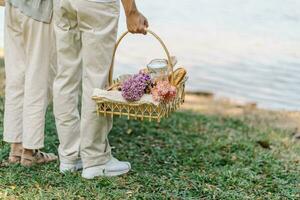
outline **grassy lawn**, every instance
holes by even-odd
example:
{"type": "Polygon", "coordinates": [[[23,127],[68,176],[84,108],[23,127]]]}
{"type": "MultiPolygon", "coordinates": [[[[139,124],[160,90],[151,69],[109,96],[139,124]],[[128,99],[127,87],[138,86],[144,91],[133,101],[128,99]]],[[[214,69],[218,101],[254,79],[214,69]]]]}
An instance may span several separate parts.
{"type": "MultiPolygon", "coordinates": [[[[115,125],[110,135],[111,144],[115,147],[114,154],[117,158],[131,161],[133,169],[128,175],[116,178],[101,178],[90,181],[82,179],[79,173],[62,175],[58,171],[58,164],[54,163],[49,165],[39,166],[29,169],[20,166],[0,167],[0,199],[116,199],[250,199],[300,199],[300,169],[299,164],[300,144],[291,140],[289,131],[266,126],[262,127],[248,122],[247,119],[226,118],[218,116],[207,116],[186,111],[177,113],[160,124],[146,122],[142,123],[120,119],[115,119],[115,125]]],[[[52,111],[50,108],[47,115],[46,136],[46,151],[56,152],[58,143],[52,111]]],[[[8,156],[9,149],[5,142],[0,142],[0,161],[8,156]]],[[[3,123],[3,105],[0,110],[1,128],[3,123]]]]}
{"type": "Polygon", "coordinates": [[[0,58],[0,67],[4,67],[4,59],[2,58],[0,58]]]}

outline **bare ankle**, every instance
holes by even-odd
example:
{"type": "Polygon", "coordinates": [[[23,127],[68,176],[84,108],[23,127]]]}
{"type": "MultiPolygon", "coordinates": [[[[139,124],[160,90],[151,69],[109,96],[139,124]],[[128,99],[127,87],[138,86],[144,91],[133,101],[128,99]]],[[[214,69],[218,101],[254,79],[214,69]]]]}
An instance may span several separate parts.
{"type": "Polygon", "coordinates": [[[22,153],[23,147],[22,148],[22,143],[11,143],[10,147],[11,145],[11,152],[13,152],[22,153]]]}
{"type": "Polygon", "coordinates": [[[10,164],[16,164],[20,162],[23,149],[22,144],[20,143],[13,143],[10,145],[11,147],[9,158],[8,160],[10,164]]]}

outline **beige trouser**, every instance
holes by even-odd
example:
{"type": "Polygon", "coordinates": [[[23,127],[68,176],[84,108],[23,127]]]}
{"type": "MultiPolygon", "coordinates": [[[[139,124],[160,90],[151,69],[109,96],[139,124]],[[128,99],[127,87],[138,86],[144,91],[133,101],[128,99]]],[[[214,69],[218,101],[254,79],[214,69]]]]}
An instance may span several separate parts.
{"type": "Polygon", "coordinates": [[[57,0],[54,11],[55,18],[55,31],[57,38],[58,69],[54,84],[54,110],[60,143],[59,152],[61,162],[71,164],[75,162],[81,157],[83,162],[84,168],[100,165],[108,161],[111,157],[111,151],[108,139],[108,134],[112,127],[112,119],[105,117],[98,117],[95,112],[96,108],[95,102],[91,99],[94,88],[103,88],[107,85],[109,69],[111,62],[114,45],[116,40],[120,6],[118,1],[106,3],[92,2],[85,0],[57,0]],[[82,86],[81,115],[78,109],[79,92],[82,86]]]}
{"type": "Polygon", "coordinates": [[[51,24],[46,24],[32,19],[24,15],[16,8],[7,3],[6,5],[5,24],[5,65],[6,77],[5,100],[4,129],[4,141],[11,143],[23,143],[24,148],[33,149],[43,148],[44,144],[44,137],[45,115],[49,97],[49,89],[51,81],[50,73],[54,72],[50,70],[55,68],[56,61],[55,56],[55,43],[53,27],[51,24]]]}

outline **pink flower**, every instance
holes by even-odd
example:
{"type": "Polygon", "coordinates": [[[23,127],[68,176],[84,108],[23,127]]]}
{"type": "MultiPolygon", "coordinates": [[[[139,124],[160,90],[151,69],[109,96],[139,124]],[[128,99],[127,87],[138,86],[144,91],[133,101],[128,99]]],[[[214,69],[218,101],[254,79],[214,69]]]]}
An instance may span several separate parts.
{"type": "Polygon", "coordinates": [[[169,103],[167,102],[173,101],[176,96],[176,92],[177,94],[176,88],[167,81],[158,81],[156,86],[153,88],[151,92],[154,100],[160,102],[169,103]]]}

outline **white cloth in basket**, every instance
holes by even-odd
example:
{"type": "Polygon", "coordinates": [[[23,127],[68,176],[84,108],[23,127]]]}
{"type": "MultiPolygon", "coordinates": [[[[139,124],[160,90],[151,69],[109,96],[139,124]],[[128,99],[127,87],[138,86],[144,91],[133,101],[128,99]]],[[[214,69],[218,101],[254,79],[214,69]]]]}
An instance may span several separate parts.
{"type": "MultiPolygon", "coordinates": [[[[96,97],[105,98],[112,101],[124,103],[128,103],[129,102],[125,99],[123,97],[120,91],[109,91],[96,88],[93,93],[93,97],[96,97]]],[[[149,94],[145,94],[139,101],[135,101],[134,103],[140,104],[147,103],[145,104],[150,104],[159,105],[159,102],[154,101],[152,97],[153,96],[149,94]]]]}

